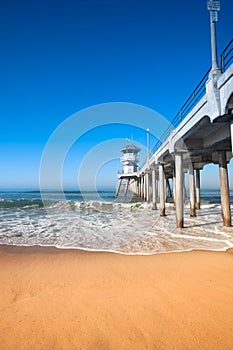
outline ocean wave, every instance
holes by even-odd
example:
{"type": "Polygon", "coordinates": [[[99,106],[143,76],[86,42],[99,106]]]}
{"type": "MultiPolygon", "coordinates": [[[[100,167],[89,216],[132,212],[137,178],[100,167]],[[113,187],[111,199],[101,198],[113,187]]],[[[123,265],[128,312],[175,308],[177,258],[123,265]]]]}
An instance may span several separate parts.
{"type": "Polygon", "coordinates": [[[29,199],[31,200],[25,199],[13,199],[15,200],[7,199],[1,199],[0,202],[0,208],[2,209],[21,208],[33,208],[37,207],[39,208],[44,207],[44,204],[42,200],[34,199],[29,199]]]}
{"type": "Polygon", "coordinates": [[[68,200],[56,200],[24,199],[18,199],[14,200],[10,199],[0,199],[0,209],[9,209],[15,210],[19,209],[29,210],[43,208],[50,213],[54,211],[55,209],[60,210],[70,211],[85,212],[112,212],[126,210],[124,211],[140,210],[152,207],[151,205],[144,202],[124,203],[120,202],[100,201],[92,200],[88,201],[68,200]]]}
{"type": "MultiPolygon", "coordinates": [[[[221,221],[221,207],[219,203],[209,203],[202,204],[196,218],[190,218],[189,211],[189,204],[185,204],[185,228],[181,231],[176,228],[176,223],[175,211],[172,203],[166,206],[166,217],[160,217],[159,210],[152,210],[152,205],[144,202],[127,202],[91,200],[86,201],[80,200],[44,200],[33,198],[2,198],[0,202],[1,211],[0,234],[0,244],[8,244],[30,246],[36,245],[51,246],[67,249],[80,249],[98,251],[110,251],[125,254],[148,254],[199,249],[220,250],[225,250],[233,246],[233,228],[223,228],[221,221]]],[[[230,206],[233,214],[233,205],[230,206]]]]}
{"type": "Polygon", "coordinates": [[[87,210],[100,211],[104,211],[111,212],[109,211],[133,210],[137,210],[146,209],[151,207],[151,205],[144,202],[125,203],[119,202],[96,201],[95,200],[85,201],[74,201],[70,200],[68,201],[61,201],[49,203],[44,202],[45,206],[48,208],[55,209],[53,208],[67,209],[83,211],[87,210]]]}

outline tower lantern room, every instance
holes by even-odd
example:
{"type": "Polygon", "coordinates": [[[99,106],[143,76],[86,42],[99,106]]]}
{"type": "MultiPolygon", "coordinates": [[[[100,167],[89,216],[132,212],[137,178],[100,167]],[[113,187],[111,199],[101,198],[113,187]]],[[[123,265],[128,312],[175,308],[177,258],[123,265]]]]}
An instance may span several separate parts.
{"type": "Polygon", "coordinates": [[[142,150],[133,144],[129,144],[121,148],[121,150],[120,150],[123,154],[121,158],[121,161],[123,165],[123,174],[131,174],[137,172],[138,168],[139,158],[139,152],[142,150]]]}

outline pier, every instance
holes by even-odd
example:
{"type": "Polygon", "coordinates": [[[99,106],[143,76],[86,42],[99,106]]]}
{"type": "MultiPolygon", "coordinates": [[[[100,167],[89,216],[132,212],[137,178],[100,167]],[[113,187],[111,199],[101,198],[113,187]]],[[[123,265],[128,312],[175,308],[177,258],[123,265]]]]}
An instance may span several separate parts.
{"type": "MultiPolygon", "coordinates": [[[[228,165],[233,155],[233,40],[230,41],[220,56],[220,65],[218,61],[216,38],[216,24],[221,3],[211,0],[206,3],[210,14],[210,29],[212,65],[185,103],[175,116],[171,123],[158,140],[151,153],[149,145],[147,160],[140,170],[131,174],[118,176],[120,182],[128,176],[126,193],[130,184],[134,193],[149,203],[152,202],[152,209],[156,209],[159,201],[160,216],[166,216],[166,202],[168,194],[173,197],[173,201],[176,212],[176,225],[178,229],[184,227],[184,204],[186,193],[184,182],[184,174],[189,173],[189,188],[190,216],[195,217],[197,212],[201,207],[200,194],[201,190],[200,185],[201,172],[207,164],[218,164],[219,172],[221,199],[221,209],[222,219],[224,227],[230,227],[232,223],[230,203],[228,172],[228,165]]],[[[147,146],[148,144],[148,128],[147,131],[147,146]]]]}
{"type": "Polygon", "coordinates": [[[176,210],[176,226],[181,229],[184,225],[184,199],[185,195],[184,182],[184,174],[189,173],[190,211],[190,216],[196,216],[196,211],[200,209],[200,182],[201,172],[205,165],[213,163],[219,165],[219,171],[222,215],[223,225],[227,227],[231,226],[231,217],[228,172],[227,166],[233,156],[233,40],[231,40],[221,55],[220,59],[221,63],[220,68],[215,64],[205,75],[172,121],[170,127],[165,131],[152,150],[152,154],[137,174],[138,195],[148,202],[152,202],[152,209],[156,208],[159,200],[160,216],[166,216],[166,201],[168,186],[172,182],[173,203],[176,210]]]}

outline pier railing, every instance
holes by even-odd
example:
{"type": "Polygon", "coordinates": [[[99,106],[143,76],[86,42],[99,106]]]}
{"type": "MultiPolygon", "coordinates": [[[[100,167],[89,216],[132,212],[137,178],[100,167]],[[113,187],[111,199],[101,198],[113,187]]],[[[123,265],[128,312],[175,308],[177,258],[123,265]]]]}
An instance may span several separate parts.
{"type": "Polygon", "coordinates": [[[206,92],[205,84],[208,79],[210,70],[210,68],[201,80],[195,89],[173,119],[171,123],[161,136],[160,138],[155,145],[151,152],[153,154],[157,151],[160,146],[164,143],[169,136],[172,130],[178,126],[195,106],[205,94],[206,92]]]}
{"type": "MultiPolygon", "coordinates": [[[[209,75],[210,69],[209,69],[199,83],[192,93],[181,108],[173,119],[171,123],[165,130],[161,136],[157,141],[150,153],[152,156],[161,146],[168,138],[172,131],[173,130],[181,123],[188,114],[195,106],[205,94],[206,92],[205,84],[208,79],[209,75]]],[[[146,163],[144,162],[142,166],[146,163]]]]}
{"type": "MultiPolygon", "coordinates": [[[[152,156],[161,146],[167,139],[171,133],[173,129],[179,126],[179,125],[206,93],[206,83],[208,79],[209,75],[210,69],[209,69],[199,83],[182,107],[178,112],[171,122],[171,124],[164,132],[151,151],[152,156]]],[[[233,61],[233,38],[228,44],[221,54],[220,58],[221,64],[221,71],[224,72],[230,65],[233,61]]]]}
{"type": "Polygon", "coordinates": [[[223,51],[220,57],[221,67],[221,71],[223,72],[229,67],[232,62],[233,64],[233,39],[232,39],[223,51]]]}

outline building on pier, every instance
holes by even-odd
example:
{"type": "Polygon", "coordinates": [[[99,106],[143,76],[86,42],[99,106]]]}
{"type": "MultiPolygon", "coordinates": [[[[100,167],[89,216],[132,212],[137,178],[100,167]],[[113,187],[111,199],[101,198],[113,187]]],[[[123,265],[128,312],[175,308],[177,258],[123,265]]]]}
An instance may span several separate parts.
{"type": "Polygon", "coordinates": [[[123,154],[121,158],[121,161],[123,165],[123,174],[129,175],[130,174],[136,173],[138,169],[139,157],[139,153],[141,150],[141,149],[133,144],[129,144],[121,148],[121,150],[120,150],[123,154]]]}
{"type": "Polygon", "coordinates": [[[122,186],[124,186],[124,196],[126,196],[130,185],[130,189],[133,193],[135,192],[137,188],[137,184],[138,176],[137,174],[139,166],[139,159],[140,161],[139,154],[141,150],[141,149],[133,144],[134,143],[128,143],[124,146],[120,150],[123,154],[121,158],[121,161],[123,165],[123,169],[118,174],[118,185],[116,193],[117,198],[119,194],[122,186]],[[134,187],[135,187],[135,191],[134,192],[134,187]]]}

